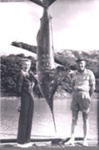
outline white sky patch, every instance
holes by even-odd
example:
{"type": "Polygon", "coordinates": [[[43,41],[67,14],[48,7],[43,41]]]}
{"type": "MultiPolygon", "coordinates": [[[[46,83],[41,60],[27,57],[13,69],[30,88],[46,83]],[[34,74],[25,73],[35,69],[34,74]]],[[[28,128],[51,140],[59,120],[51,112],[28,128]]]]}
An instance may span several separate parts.
{"type": "MultiPolygon", "coordinates": [[[[61,1],[57,0],[50,8],[50,12],[53,18],[52,21],[54,46],[55,50],[65,49],[84,50],[99,50],[99,0],[78,1],[61,1]]],[[[42,15],[43,9],[39,6],[31,2],[14,2],[8,3],[1,3],[0,6],[0,51],[7,51],[9,48],[10,52],[13,52],[12,48],[12,46],[10,50],[9,47],[12,41],[24,42],[28,44],[35,45],[37,45],[36,37],[38,30],[40,26],[40,19],[42,15]]]]}
{"type": "Polygon", "coordinates": [[[54,44],[56,45],[57,43],[57,47],[64,48],[66,47],[67,48],[78,50],[80,49],[85,50],[89,49],[89,50],[98,48],[96,46],[97,38],[96,33],[97,35],[96,26],[96,21],[94,17],[90,16],[91,15],[84,13],[79,14],[74,20],[72,20],[68,28],[67,29],[65,28],[60,31],[61,32],[55,33],[57,38],[55,41],[59,41],[54,44]],[[60,41],[60,37],[62,37],[61,42],[60,41]]]}
{"type": "Polygon", "coordinates": [[[27,42],[25,43],[36,45],[36,37],[40,23],[39,17],[40,19],[42,12],[42,8],[38,6],[35,4],[27,2],[21,3],[22,2],[17,3],[15,2],[13,3],[4,3],[0,4],[0,21],[0,41],[3,41],[1,42],[0,43],[0,50],[2,49],[5,44],[6,46],[6,47],[5,51],[9,45],[10,45],[12,41],[18,41],[27,42]]]}
{"type": "MultiPolygon", "coordinates": [[[[53,23],[54,33],[54,47],[59,50],[60,49],[66,49],[85,50],[99,50],[99,27],[99,1],[91,0],[87,1],[77,1],[71,4],[69,0],[67,4],[68,10],[62,12],[62,15],[60,11],[59,18],[56,12],[55,14],[57,18],[57,24],[55,24],[55,20],[53,16],[53,20],[54,24],[53,23]],[[61,24],[61,30],[58,28],[61,24]],[[58,30],[55,31],[55,28],[57,28],[58,30]],[[67,15],[68,13],[68,17],[67,15]],[[59,23],[60,22],[62,23],[59,23]]],[[[65,6],[59,6],[64,8],[63,9],[64,11],[65,6]]],[[[57,10],[55,11],[57,12],[57,10]]]]}

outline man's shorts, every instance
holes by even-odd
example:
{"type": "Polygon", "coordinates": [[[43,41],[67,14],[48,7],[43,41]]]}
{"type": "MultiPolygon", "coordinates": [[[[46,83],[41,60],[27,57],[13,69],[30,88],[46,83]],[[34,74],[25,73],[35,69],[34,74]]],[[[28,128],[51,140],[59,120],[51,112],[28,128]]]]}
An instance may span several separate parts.
{"type": "Polygon", "coordinates": [[[71,110],[75,111],[79,111],[86,112],[87,113],[90,109],[90,98],[91,100],[89,93],[90,92],[82,91],[74,91],[73,96],[72,102],[71,105],[71,110]]]}

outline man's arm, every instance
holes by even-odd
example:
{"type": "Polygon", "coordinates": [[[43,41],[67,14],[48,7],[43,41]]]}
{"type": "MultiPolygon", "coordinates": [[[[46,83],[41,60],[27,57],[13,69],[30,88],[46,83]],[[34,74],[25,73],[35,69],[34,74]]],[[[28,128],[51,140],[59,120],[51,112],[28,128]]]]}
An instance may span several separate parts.
{"type": "Polygon", "coordinates": [[[89,93],[91,97],[94,91],[95,90],[94,85],[90,85],[90,88],[89,93]]]}
{"type": "Polygon", "coordinates": [[[90,88],[89,93],[91,97],[95,89],[95,76],[93,72],[91,70],[90,75],[89,84],[90,88]]]}

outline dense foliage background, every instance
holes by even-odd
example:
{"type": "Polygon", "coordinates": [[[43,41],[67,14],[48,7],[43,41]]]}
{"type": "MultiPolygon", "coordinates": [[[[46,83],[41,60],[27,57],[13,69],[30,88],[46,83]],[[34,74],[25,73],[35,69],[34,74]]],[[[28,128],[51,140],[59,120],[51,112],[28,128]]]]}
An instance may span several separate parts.
{"type": "MultiPolygon", "coordinates": [[[[21,69],[21,58],[24,58],[25,57],[24,54],[21,54],[15,55],[12,54],[8,56],[1,56],[1,94],[2,96],[6,95],[5,96],[7,95],[12,96],[16,95],[17,91],[17,81],[18,75],[21,69]]],[[[36,70],[35,65],[36,67],[35,63],[36,63],[33,57],[29,56],[28,58],[30,58],[32,62],[32,66],[31,69],[34,73],[34,75],[36,70]]],[[[36,90],[37,87],[35,87],[36,92],[37,91],[39,90],[36,90]]]]}
{"type": "MultiPolygon", "coordinates": [[[[19,72],[21,68],[21,58],[25,57],[24,54],[21,54],[15,55],[12,54],[8,56],[1,56],[1,95],[4,96],[16,96],[17,78],[19,72]]],[[[59,83],[57,90],[57,92],[61,93],[64,90],[68,92],[71,92],[72,90],[72,86],[70,76],[68,76],[68,70],[70,69],[74,70],[77,68],[76,65],[75,60],[77,59],[78,53],[77,51],[67,50],[65,50],[61,53],[56,53],[55,55],[58,61],[61,62],[62,66],[57,66],[58,74],[57,76],[59,81],[60,80],[63,78],[63,81],[59,83]],[[65,79],[64,77],[65,75],[65,79]]],[[[91,69],[94,73],[96,78],[96,92],[99,92],[99,52],[97,51],[93,51],[88,53],[83,52],[82,55],[86,58],[87,62],[87,68],[91,69]]],[[[36,71],[36,61],[33,57],[29,56],[28,58],[30,58],[32,62],[32,66],[31,69],[34,73],[35,75],[36,71]]],[[[36,84],[34,88],[34,92],[36,96],[41,96],[40,89],[39,91],[38,84],[36,84]]]]}

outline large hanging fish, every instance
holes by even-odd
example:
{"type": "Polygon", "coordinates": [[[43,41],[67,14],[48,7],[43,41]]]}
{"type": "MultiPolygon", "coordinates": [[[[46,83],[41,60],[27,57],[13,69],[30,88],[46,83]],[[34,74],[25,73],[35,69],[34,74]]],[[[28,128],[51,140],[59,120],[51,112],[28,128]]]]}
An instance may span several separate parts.
{"type": "MultiPolygon", "coordinates": [[[[19,47],[24,48],[32,52],[36,52],[37,54],[37,60],[36,67],[37,65],[38,82],[40,90],[42,94],[46,100],[51,110],[54,124],[55,130],[56,132],[56,127],[55,122],[53,110],[53,98],[58,86],[67,75],[66,72],[62,73],[62,75],[60,75],[59,70],[55,68],[54,59],[57,60],[54,57],[53,49],[53,45],[51,45],[51,34],[50,29],[51,16],[49,16],[48,11],[49,6],[56,0],[41,0],[43,1],[37,0],[30,0],[33,2],[43,7],[43,15],[41,19],[40,29],[39,30],[37,36],[37,53],[34,49],[33,51],[30,45],[30,47],[27,47],[27,45],[21,42],[17,43],[18,42],[12,42],[12,45],[15,46],[19,47]]],[[[59,59],[58,62],[59,64],[59,59]]]]}
{"type": "Polygon", "coordinates": [[[44,8],[43,13],[43,17],[42,15],[41,21],[40,28],[37,35],[37,67],[38,81],[40,89],[43,95],[47,102],[50,107],[52,113],[54,124],[55,129],[56,131],[55,118],[54,120],[53,105],[53,97],[57,88],[57,79],[56,77],[57,73],[55,68],[54,59],[54,55],[53,50],[51,46],[50,24],[50,20],[51,18],[48,14],[48,7],[56,0],[43,0],[42,2],[38,0],[31,0],[34,2],[38,4],[44,8]]]}

